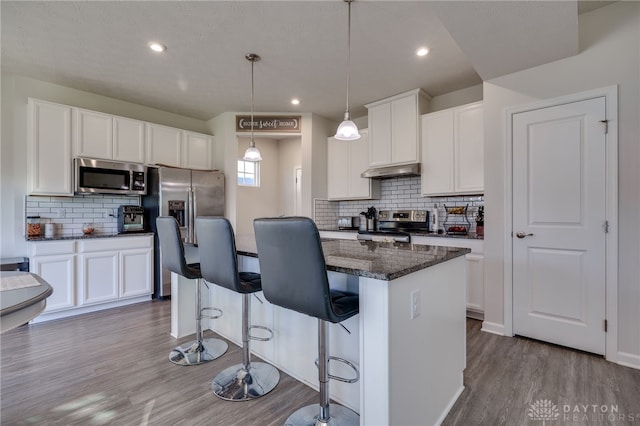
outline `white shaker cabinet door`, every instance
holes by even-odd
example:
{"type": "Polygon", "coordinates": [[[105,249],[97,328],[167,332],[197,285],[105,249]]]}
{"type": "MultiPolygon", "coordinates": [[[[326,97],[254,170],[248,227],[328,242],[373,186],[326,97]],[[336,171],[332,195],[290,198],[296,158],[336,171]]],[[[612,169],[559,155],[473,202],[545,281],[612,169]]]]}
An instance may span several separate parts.
{"type": "Polygon", "coordinates": [[[179,167],[182,165],[181,159],[182,151],[181,147],[182,143],[182,131],[179,129],[155,124],[147,123],[145,128],[146,146],[145,162],[150,165],[161,164],[179,167]]]}
{"type": "Polygon", "coordinates": [[[467,268],[467,309],[476,313],[484,313],[484,257],[482,254],[474,253],[470,253],[465,256],[467,268]]]}
{"type": "Polygon", "coordinates": [[[73,134],[74,154],[75,157],[83,157],[103,159],[112,159],[113,151],[112,139],[113,119],[112,115],[102,113],[78,108],[74,108],[74,130],[73,134]]]}
{"type": "Polygon", "coordinates": [[[369,163],[369,132],[365,129],[360,131],[361,139],[352,141],[341,141],[332,137],[328,139],[328,199],[335,200],[375,199],[380,198],[380,181],[361,177],[361,173],[368,169],[369,163]]]}
{"type": "Polygon", "coordinates": [[[53,294],[46,299],[46,307],[44,312],[47,313],[72,308],[76,305],[75,280],[75,255],[71,254],[65,255],[43,256],[30,257],[30,272],[37,274],[49,284],[53,289],[53,294]]]}
{"type": "Polygon", "coordinates": [[[56,195],[73,196],[72,178],[71,121],[72,108],[67,106],[33,99],[29,99],[27,158],[28,182],[29,195],[56,195]]]}
{"type": "Polygon", "coordinates": [[[392,101],[391,108],[392,138],[391,163],[395,164],[410,163],[414,163],[419,161],[418,115],[417,94],[392,101]]]}
{"type": "Polygon", "coordinates": [[[214,159],[213,158],[213,145],[211,136],[187,131],[183,131],[182,148],[182,167],[193,169],[209,170],[213,168],[214,159]]]}
{"type": "Polygon", "coordinates": [[[455,122],[454,137],[455,167],[455,191],[459,193],[476,193],[483,192],[484,188],[484,128],[483,107],[482,103],[475,103],[454,110],[454,124],[455,122]]]}
{"type": "Polygon", "coordinates": [[[360,131],[361,137],[359,140],[349,142],[350,146],[349,158],[350,162],[349,167],[349,192],[352,199],[376,199],[380,198],[380,180],[376,180],[368,178],[362,178],[361,174],[369,168],[369,134],[367,129],[360,131]]]}
{"type": "Polygon", "coordinates": [[[389,165],[392,161],[392,150],[391,146],[392,142],[391,105],[391,103],[385,103],[368,109],[369,146],[370,154],[369,163],[371,167],[376,167],[389,165]]]}
{"type": "Polygon", "coordinates": [[[327,162],[328,168],[328,199],[333,200],[347,199],[349,195],[349,141],[341,141],[331,137],[328,140],[328,158],[327,162]]]}
{"type": "Polygon", "coordinates": [[[453,112],[448,110],[422,116],[422,139],[423,143],[422,152],[422,161],[421,186],[423,195],[435,195],[452,194],[454,191],[454,161],[453,138],[453,112]]]}
{"type": "Polygon", "coordinates": [[[120,117],[113,117],[113,160],[140,163],[145,163],[144,152],[144,133],[145,123],[141,121],[120,117]]]}
{"type": "Polygon", "coordinates": [[[99,252],[83,254],[79,256],[79,286],[81,293],[82,304],[89,304],[105,302],[118,299],[118,251],[112,251],[110,252],[99,252]]]}
{"type": "Polygon", "coordinates": [[[119,253],[120,275],[120,298],[144,295],[152,294],[153,268],[153,251],[148,248],[122,251],[119,253]]]}

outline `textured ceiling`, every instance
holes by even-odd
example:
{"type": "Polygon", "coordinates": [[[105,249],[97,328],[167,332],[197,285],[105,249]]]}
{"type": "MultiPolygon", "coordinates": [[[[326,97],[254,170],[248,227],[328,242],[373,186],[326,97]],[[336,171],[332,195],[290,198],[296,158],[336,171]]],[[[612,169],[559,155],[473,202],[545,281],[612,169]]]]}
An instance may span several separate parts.
{"type": "MultiPolygon", "coordinates": [[[[320,1],[163,1],[1,2],[2,70],[200,119],[209,119],[224,111],[247,111],[250,107],[250,65],[243,57],[252,51],[263,57],[255,66],[255,111],[312,112],[339,121],[345,109],[347,5],[341,0],[320,1]],[[162,55],[151,52],[146,45],[151,39],[167,44],[168,50],[162,55]],[[288,103],[292,97],[299,97],[303,103],[296,107],[288,103]]],[[[575,1],[484,2],[356,1],[352,5],[352,48],[351,111],[354,116],[365,115],[364,104],[398,93],[420,87],[434,96],[478,84],[485,79],[577,54],[577,7],[575,1]],[[422,59],[415,56],[415,49],[424,45],[430,47],[431,53],[422,59]]]]}

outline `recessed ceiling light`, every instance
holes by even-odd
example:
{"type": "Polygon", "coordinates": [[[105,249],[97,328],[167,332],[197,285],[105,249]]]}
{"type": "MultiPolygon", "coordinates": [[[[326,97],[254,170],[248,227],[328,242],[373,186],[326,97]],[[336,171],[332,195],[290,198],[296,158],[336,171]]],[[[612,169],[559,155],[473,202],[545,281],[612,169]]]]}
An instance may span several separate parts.
{"type": "Polygon", "coordinates": [[[300,100],[299,99],[295,99],[295,98],[291,100],[291,104],[295,105],[299,105],[300,104],[300,100]]]}
{"type": "Polygon", "coordinates": [[[167,49],[166,46],[160,43],[156,42],[151,42],[149,43],[148,44],[149,48],[155,52],[163,52],[167,49]]]}
{"type": "Polygon", "coordinates": [[[422,47],[416,50],[416,55],[419,56],[425,56],[429,53],[429,49],[425,47],[422,47]]]}

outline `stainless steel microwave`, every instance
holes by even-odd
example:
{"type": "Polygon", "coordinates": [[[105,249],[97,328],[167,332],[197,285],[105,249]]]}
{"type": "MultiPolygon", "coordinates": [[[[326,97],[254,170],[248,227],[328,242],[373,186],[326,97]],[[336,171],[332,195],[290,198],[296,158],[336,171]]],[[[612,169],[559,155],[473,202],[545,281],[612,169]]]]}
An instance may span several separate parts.
{"type": "Polygon", "coordinates": [[[100,193],[130,195],[146,195],[147,173],[147,167],[141,164],[120,162],[104,160],[84,158],[79,157],[74,159],[75,167],[75,193],[100,193]]]}

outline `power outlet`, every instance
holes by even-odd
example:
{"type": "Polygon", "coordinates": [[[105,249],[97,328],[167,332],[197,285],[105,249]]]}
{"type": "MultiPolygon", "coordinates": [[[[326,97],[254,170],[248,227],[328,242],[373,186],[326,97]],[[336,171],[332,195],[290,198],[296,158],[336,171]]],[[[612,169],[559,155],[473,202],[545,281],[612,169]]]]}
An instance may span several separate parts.
{"type": "Polygon", "coordinates": [[[65,218],[66,216],[66,209],[62,208],[58,208],[56,211],[56,214],[57,218],[65,218]]]}
{"type": "Polygon", "coordinates": [[[410,319],[414,319],[419,316],[421,312],[420,296],[420,292],[419,290],[415,290],[411,292],[411,298],[410,303],[411,301],[410,312],[410,319]]]}

